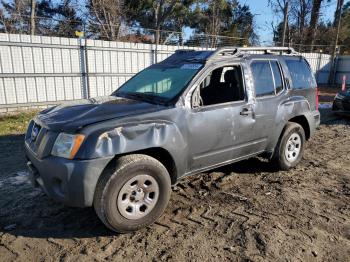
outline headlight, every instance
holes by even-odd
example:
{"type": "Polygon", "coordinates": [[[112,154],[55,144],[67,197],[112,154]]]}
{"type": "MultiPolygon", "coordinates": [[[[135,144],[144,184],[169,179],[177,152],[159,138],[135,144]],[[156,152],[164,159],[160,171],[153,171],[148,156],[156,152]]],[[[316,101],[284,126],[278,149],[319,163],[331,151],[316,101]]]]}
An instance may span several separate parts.
{"type": "Polygon", "coordinates": [[[80,134],[72,135],[73,134],[60,133],[57,137],[51,152],[52,155],[69,159],[73,159],[78,151],[81,145],[84,140],[85,136],[80,134]]]}

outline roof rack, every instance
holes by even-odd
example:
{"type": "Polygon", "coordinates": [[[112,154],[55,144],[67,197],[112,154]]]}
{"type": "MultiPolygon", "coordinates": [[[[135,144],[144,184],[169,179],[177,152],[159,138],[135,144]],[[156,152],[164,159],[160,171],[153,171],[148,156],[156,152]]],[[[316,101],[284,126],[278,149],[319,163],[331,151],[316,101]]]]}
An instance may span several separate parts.
{"type": "Polygon", "coordinates": [[[276,54],[276,53],[280,55],[284,54],[291,55],[299,56],[300,54],[290,47],[223,47],[218,49],[211,55],[209,59],[213,59],[224,56],[232,56],[236,57],[245,53],[254,52],[254,51],[258,52],[262,52],[261,51],[265,54],[276,54]]]}
{"type": "Polygon", "coordinates": [[[197,50],[194,49],[179,49],[175,50],[175,53],[179,53],[184,52],[182,53],[189,52],[193,52],[197,50]]]}

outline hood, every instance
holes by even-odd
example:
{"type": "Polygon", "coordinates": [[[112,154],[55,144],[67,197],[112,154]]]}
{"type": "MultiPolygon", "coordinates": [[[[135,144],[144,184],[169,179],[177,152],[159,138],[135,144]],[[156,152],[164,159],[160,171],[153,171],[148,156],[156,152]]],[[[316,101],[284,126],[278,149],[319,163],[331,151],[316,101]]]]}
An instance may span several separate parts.
{"type": "Polygon", "coordinates": [[[114,96],[107,96],[103,97],[100,97],[69,102],[46,109],[38,114],[35,119],[38,123],[52,130],[61,131],[71,131],[73,132],[87,125],[111,119],[157,111],[165,108],[164,106],[151,104],[146,102],[133,100],[114,96]]]}

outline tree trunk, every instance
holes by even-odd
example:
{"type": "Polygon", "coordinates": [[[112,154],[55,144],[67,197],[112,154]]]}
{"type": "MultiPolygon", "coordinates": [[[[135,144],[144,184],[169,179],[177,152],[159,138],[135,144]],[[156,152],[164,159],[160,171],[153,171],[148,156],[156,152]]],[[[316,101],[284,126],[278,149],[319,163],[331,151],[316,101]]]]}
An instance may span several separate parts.
{"type": "Polygon", "coordinates": [[[335,65],[337,53],[337,47],[339,36],[340,29],[341,23],[341,19],[342,9],[344,2],[344,0],[338,0],[337,3],[337,9],[336,9],[334,21],[333,26],[334,26],[336,30],[336,34],[335,38],[334,47],[332,55],[332,59],[333,61],[330,72],[329,79],[329,84],[331,84],[333,86],[335,83],[335,79],[336,65],[335,65]]]}
{"type": "Polygon", "coordinates": [[[334,46],[333,55],[335,58],[336,54],[337,48],[341,23],[342,8],[344,3],[344,0],[338,0],[337,5],[336,13],[335,14],[334,27],[336,27],[336,33],[334,46]]]}
{"type": "Polygon", "coordinates": [[[283,12],[284,12],[283,19],[283,25],[282,42],[282,46],[285,46],[286,32],[288,24],[288,18],[289,4],[289,0],[287,0],[286,4],[285,4],[283,12]]]}
{"type": "Polygon", "coordinates": [[[311,46],[310,51],[314,50],[313,49],[313,46],[315,42],[316,33],[317,29],[318,21],[320,12],[321,4],[323,0],[313,0],[313,4],[311,12],[311,16],[310,25],[308,29],[308,41],[307,41],[311,46]]]}
{"type": "Polygon", "coordinates": [[[342,7],[344,3],[344,0],[338,0],[337,3],[337,5],[334,19],[333,26],[335,29],[338,26],[340,17],[341,17],[341,13],[342,7]]]}
{"type": "Polygon", "coordinates": [[[31,0],[31,28],[30,32],[32,36],[33,35],[35,34],[35,14],[36,4],[36,0],[31,0]]]}
{"type": "Polygon", "coordinates": [[[156,28],[155,35],[155,44],[158,45],[160,44],[160,15],[161,7],[161,3],[157,2],[155,8],[154,7],[155,21],[155,30],[156,28]]]}
{"type": "Polygon", "coordinates": [[[160,43],[160,27],[158,26],[155,33],[155,41],[156,45],[159,45],[160,43]]]}

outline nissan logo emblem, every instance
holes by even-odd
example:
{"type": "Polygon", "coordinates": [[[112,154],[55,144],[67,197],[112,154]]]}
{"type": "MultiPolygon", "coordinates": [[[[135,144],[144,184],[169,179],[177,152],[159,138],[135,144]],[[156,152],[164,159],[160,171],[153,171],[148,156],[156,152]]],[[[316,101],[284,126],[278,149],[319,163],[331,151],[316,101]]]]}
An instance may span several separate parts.
{"type": "Polygon", "coordinates": [[[35,140],[37,137],[39,132],[39,128],[38,126],[34,124],[31,132],[31,140],[34,141],[35,141],[35,140]]]}

